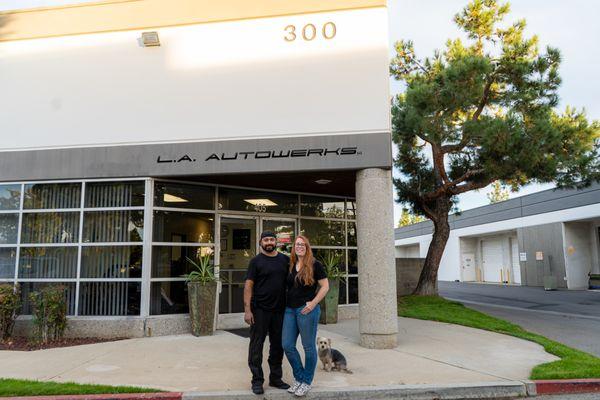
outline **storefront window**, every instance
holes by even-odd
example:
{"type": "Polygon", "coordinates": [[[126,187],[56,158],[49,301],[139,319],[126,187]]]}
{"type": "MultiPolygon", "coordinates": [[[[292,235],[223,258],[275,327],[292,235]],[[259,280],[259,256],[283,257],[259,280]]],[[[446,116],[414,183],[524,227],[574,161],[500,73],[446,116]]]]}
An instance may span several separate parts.
{"type": "Polygon", "coordinates": [[[101,182],[87,183],[85,189],[85,208],[114,207],[125,207],[144,206],[144,199],[145,183],[142,181],[133,181],[129,182],[101,182]]]}
{"type": "Polygon", "coordinates": [[[142,269],[142,246],[86,246],[82,248],[81,275],[82,278],[104,278],[108,279],[117,278],[140,278],[142,269]]]}
{"type": "Polygon", "coordinates": [[[79,236],[79,222],[80,214],[77,212],[47,212],[43,213],[23,213],[23,223],[21,235],[21,243],[74,243],[78,242],[79,236]]]}
{"type": "Polygon", "coordinates": [[[13,279],[14,277],[15,270],[16,252],[16,248],[0,248],[0,279],[13,279]]]}
{"type": "Polygon", "coordinates": [[[179,208],[190,209],[214,210],[215,204],[214,205],[215,188],[211,187],[189,184],[162,182],[156,182],[154,192],[154,207],[161,207],[179,208]]]}
{"type": "Polygon", "coordinates": [[[22,305],[21,314],[24,315],[32,315],[32,309],[30,299],[30,294],[34,292],[38,292],[43,288],[49,286],[60,286],[65,288],[65,298],[67,306],[67,315],[75,315],[75,303],[76,289],[75,291],[76,284],[73,282],[22,282],[20,284],[22,305]]]}
{"type": "Polygon", "coordinates": [[[198,263],[200,258],[207,255],[211,257],[211,262],[214,263],[212,256],[214,252],[213,248],[209,247],[183,246],[153,246],[152,255],[152,278],[182,278],[182,276],[194,270],[194,267],[191,261],[198,263]]]}
{"type": "Polygon", "coordinates": [[[223,188],[219,188],[219,210],[225,210],[240,211],[256,213],[298,214],[298,195],[256,191],[235,189],[223,188]]]}
{"type": "Polygon", "coordinates": [[[115,282],[108,281],[104,282],[81,282],[79,296],[79,315],[90,316],[132,316],[140,314],[141,286],[141,282],[115,282]]]}
{"type": "Polygon", "coordinates": [[[322,249],[318,248],[313,250],[313,254],[315,258],[319,261],[325,266],[332,264],[338,267],[341,272],[345,273],[345,263],[346,265],[345,256],[345,249],[322,249]]]}
{"type": "Polygon", "coordinates": [[[143,211],[131,210],[120,210],[118,211],[92,211],[84,213],[83,230],[83,242],[137,242],[143,240],[144,215],[143,211]]]}
{"type": "Polygon", "coordinates": [[[18,220],[19,214],[0,214],[0,244],[16,244],[17,242],[18,220]]]}
{"type": "Polygon", "coordinates": [[[352,219],[356,219],[356,201],[354,200],[348,200],[346,203],[346,212],[347,218],[352,219]]]}
{"type": "Polygon", "coordinates": [[[18,210],[20,207],[21,185],[16,185],[0,185],[0,210],[18,210]]]}
{"type": "Polygon", "coordinates": [[[164,211],[154,211],[153,242],[160,242],[205,243],[212,243],[214,240],[214,214],[184,212],[164,211]]]}
{"type": "Polygon", "coordinates": [[[81,183],[58,183],[54,184],[29,184],[25,185],[24,198],[24,209],[56,209],[79,208],[81,203],[81,183]]]}
{"type": "Polygon", "coordinates": [[[348,222],[347,238],[347,242],[348,246],[357,246],[356,222],[348,222]]]}
{"type": "Polygon", "coordinates": [[[77,247],[25,247],[20,249],[19,271],[17,276],[21,279],[55,279],[76,278],[77,274],[77,259],[78,251],[77,247]]]}
{"type": "Polygon", "coordinates": [[[344,226],[345,222],[341,221],[301,219],[301,234],[307,236],[312,246],[345,246],[345,228],[344,226]]]}
{"type": "Polygon", "coordinates": [[[301,215],[306,216],[336,218],[344,218],[344,200],[326,197],[307,196],[301,195],[301,215]]]}
{"type": "Polygon", "coordinates": [[[189,312],[188,303],[188,295],[187,284],[183,281],[167,281],[165,282],[152,282],[151,286],[150,303],[150,314],[153,315],[178,314],[187,313],[189,312]]]}

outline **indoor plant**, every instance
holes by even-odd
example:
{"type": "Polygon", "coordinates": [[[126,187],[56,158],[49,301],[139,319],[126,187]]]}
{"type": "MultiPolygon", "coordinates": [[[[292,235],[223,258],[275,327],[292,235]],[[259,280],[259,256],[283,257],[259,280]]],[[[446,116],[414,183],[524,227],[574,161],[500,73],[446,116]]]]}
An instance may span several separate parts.
{"type": "Polygon", "coordinates": [[[192,329],[192,334],[195,336],[212,335],[215,329],[215,313],[217,298],[217,292],[218,278],[215,272],[215,267],[211,263],[211,256],[209,254],[199,257],[197,262],[187,257],[186,258],[194,267],[192,271],[185,275],[188,289],[189,311],[192,329]]]}
{"type": "Polygon", "coordinates": [[[329,251],[326,256],[325,256],[320,260],[325,269],[329,283],[329,290],[326,295],[320,303],[321,308],[320,323],[327,324],[337,323],[338,317],[339,289],[339,284],[344,274],[339,267],[340,262],[342,258],[341,255],[333,251],[329,251]]]}

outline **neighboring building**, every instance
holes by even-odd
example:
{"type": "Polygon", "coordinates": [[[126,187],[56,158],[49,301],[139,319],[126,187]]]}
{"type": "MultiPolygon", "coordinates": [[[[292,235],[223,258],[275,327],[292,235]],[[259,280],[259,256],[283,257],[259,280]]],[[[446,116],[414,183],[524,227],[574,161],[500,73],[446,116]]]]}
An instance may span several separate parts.
{"type": "MultiPolygon", "coordinates": [[[[581,190],[548,190],[465,211],[458,215],[450,216],[451,233],[441,263],[438,276],[440,280],[452,281],[506,283],[533,286],[544,286],[546,276],[546,285],[556,284],[559,288],[578,289],[587,289],[589,284],[589,274],[600,274],[600,184],[581,190]]],[[[431,240],[432,224],[428,221],[395,230],[396,257],[425,257],[431,240]]]]}
{"type": "MultiPolygon", "coordinates": [[[[360,288],[380,285],[377,295],[394,297],[393,258],[388,23],[386,0],[325,0],[321,1],[225,0],[110,0],[101,2],[0,13],[0,116],[2,135],[0,146],[0,281],[20,283],[27,313],[28,293],[48,283],[64,283],[68,288],[68,308],[73,329],[80,334],[100,334],[99,327],[117,336],[184,332],[188,307],[183,274],[191,269],[187,259],[211,253],[226,280],[220,292],[220,327],[243,325],[243,282],[248,260],[258,252],[258,234],[265,229],[275,230],[284,249],[299,232],[310,236],[318,257],[332,251],[342,256],[345,279],[340,291],[341,304],[357,304],[360,288]],[[366,253],[376,251],[384,256],[371,262],[366,253]],[[357,239],[357,228],[365,233],[357,239]]],[[[366,339],[395,337],[396,324],[377,323],[396,308],[378,313],[362,313],[361,330],[366,339]]],[[[362,296],[360,307],[369,307],[369,297],[362,296]]]]}

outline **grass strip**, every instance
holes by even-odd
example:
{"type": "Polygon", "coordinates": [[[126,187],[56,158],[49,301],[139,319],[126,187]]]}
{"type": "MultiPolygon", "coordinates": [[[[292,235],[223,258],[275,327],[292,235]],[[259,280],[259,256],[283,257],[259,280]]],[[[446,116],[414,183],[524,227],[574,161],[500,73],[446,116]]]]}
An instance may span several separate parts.
{"type": "Polygon", "coordinates": [[[558,356],[560,360],[538,365],[532,370],[530,380],[557,379],[600,378],[600,358],[549,339],[541,335],[529,332],[517,325],[467,307],[460,303],[435,296],[405,296],[399,300],[399,316],[418,319],[445,322],[509,335],[540,344],[548,353],[558,356]]]}
{"type": "Polygon", "coordinates": [[[162,392],[159,390],[147,388],[121,386],[97,385],[69,383],[46,382],[29,380],[11,379],[0,378],[0,397],[31,396],[71,395],[104,394],[133,393],[149,393],[162,392]]]}

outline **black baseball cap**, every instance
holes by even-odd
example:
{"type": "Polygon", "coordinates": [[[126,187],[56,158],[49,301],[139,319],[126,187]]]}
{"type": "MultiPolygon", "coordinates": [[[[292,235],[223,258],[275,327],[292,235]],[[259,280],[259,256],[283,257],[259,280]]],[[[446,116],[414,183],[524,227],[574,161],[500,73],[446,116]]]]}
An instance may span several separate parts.
{"type": "Polygon", "coordinates": [[[261,234],[260,239],[262,240],[263,238],[270,237],[276,238],[276,235],[271,231],[263,231],[261,234]]]}

